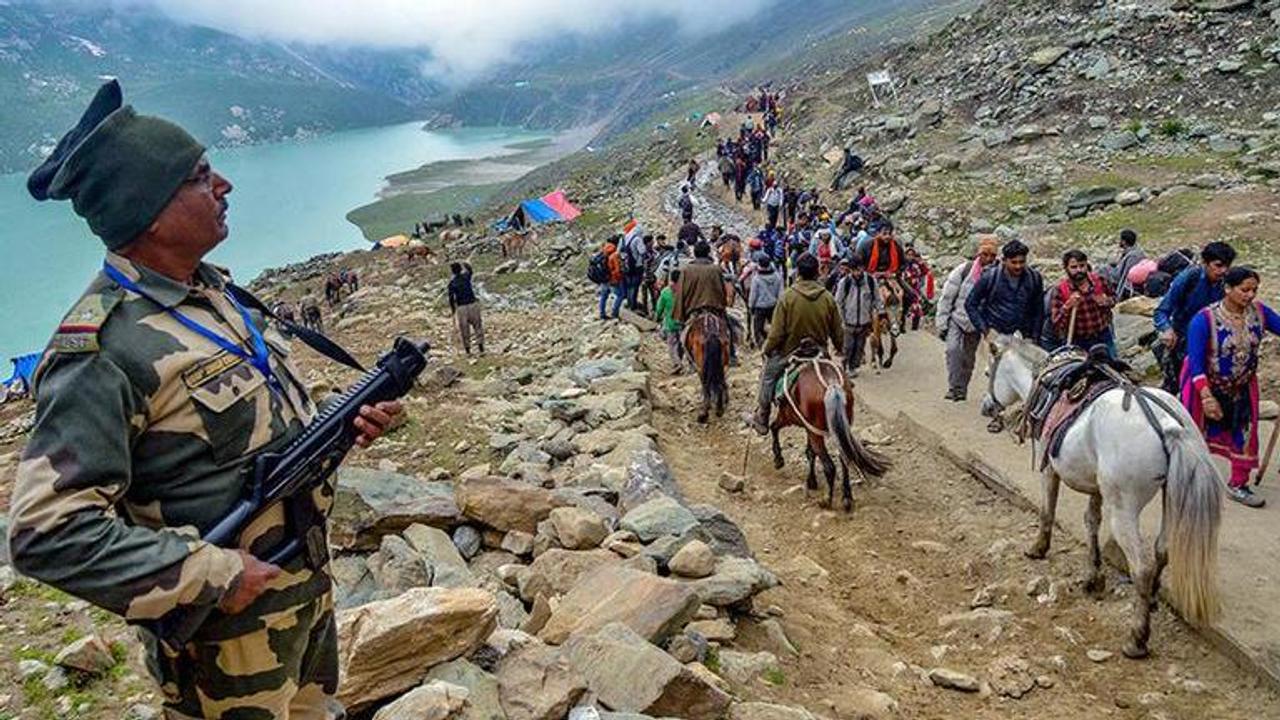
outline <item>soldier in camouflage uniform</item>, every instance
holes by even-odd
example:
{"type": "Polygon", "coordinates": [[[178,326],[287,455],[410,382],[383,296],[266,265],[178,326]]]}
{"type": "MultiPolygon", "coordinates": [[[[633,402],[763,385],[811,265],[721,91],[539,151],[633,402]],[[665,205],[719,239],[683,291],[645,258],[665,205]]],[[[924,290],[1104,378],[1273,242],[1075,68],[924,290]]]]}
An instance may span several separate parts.
{"type": "MultiPolygon", "coordinates": [[[[18,570],[140,624],[150,670],[161,686],[167,718],[340,718],[343,711],[333,698],[338,682],[337,646],[327,552],[275,567],[254,557],[279,543],[285,530],[283,510],[273,507],[244,531],[238,552],[202,543],[197,532],[221,518],[242,493],[242,470],[259,451],[279,449],[296,435],[317,412],[289,355],[289,343],[258,313],[249,312],[227,293],[227,272],[199,260],[226,236],[225,215],[230,184],[210,168],[200,145],[176,125],[120,107],[120,88],[113,82],[103,87],[82,120],[28,182],[36,199],[70,199],[109,248],[102,270],[57,329],[36,372],[37,416],[19,468],[11,511],[10,544],[18,570]],[[171,648],[150,631],[154,624],[201,605],[216,608],[189,643],[171,648]]],[[[359,445],[375,440],[400,409],[395,402],[361,409],[359,445]]],[[[321,533],[334,493],[331,485],[312,494],[321,533]]]]}

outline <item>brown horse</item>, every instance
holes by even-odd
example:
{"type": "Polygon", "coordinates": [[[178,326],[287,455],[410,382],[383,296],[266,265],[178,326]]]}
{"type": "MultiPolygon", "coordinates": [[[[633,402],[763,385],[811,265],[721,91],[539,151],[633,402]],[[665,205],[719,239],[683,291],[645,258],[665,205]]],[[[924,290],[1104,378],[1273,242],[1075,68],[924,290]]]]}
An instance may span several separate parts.
{"type": "Polygon", "coordinates": [[[424,243],[419,244],[410,244],[404,248],[403,253],[406,262],[411,263],[418,259],[421,259],[430,263],[435,262],[435,254],[433,250],[424,243]]]}
{"type": "Polygon", "coordinates": [[[905,308],[901,292],[901,287],[895,277],[877,275],[878,290],[884,309],[873,318],[870,336],[872,366],[877,373],[882,369],[890,369],[898,350],[896,339],[901,331],[905,308]]]}
{"type": "Polygon", "coordinates": [[[528,246],[538,242],[538,235],[536,231],[530,230],[509,232],[501,237],[501,246],[502,256],[508,258],[520,258],[524,257],[528,246]]]}
{"type": "Polygon", "coordinates": [[[715,312],[706,311],[695,314],[690,321],[684,339],[684,347],[699,373],[702,389],[702,404],[697,419],[700,424],[708,422],[711,403],[715,402],[717,418],[723,416],[728,399],[727,369],[729,365],[731,340],[727,320],[715,312]]]}
{"type": "Polygon", "coordinates": [[[839,448],[844,511],[851,512],[853,503],[847,463],[852,463],[861,474],[876,477],[882,476],[892,464],[886,457],[865,447],[851,429],[854,412],[852,385],[837,364],[825,358],[805,359],[793,384],[785,385],[778,398],[780,410],[771,427],[774,464],[779,470],[784,466],[779,435],[780,429],[791,426],[803,427],[807,433],[806,457],[808,461],[807,491],[816,490],[815,459],[820,459],[828,485],[828,493],[824,507],[833,507],[835,464],[826,447],[826,437],[833,435],[839,448]]]}

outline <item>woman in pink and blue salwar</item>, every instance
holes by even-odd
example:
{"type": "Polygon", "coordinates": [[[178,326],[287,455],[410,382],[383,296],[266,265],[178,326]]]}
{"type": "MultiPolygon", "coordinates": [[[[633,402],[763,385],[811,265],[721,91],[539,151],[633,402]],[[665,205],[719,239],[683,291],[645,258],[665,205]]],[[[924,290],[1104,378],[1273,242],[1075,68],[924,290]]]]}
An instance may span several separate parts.
{"type": "Polygon", "coordinates": [[[1228,493],[1233,500],[1250,507],[1260,507],[1266,503],[1249,488],[1250,476],[1259,464],[1258,412],[1259,400],[1257,373],[1260,343],[1266,331],[1280,335],[1280,315],[1264,304],[1255,300],[1259,284],[1259,275],[1249,267],[1233,267],[1225,276],[1225,298],[1201,311],[1192,319],[1188,331],[1188,351],[1182,374],[1181,394],[1183,402],[1203,432],[1211,452],[1226,458],[1232,467],[1228,493]]]}

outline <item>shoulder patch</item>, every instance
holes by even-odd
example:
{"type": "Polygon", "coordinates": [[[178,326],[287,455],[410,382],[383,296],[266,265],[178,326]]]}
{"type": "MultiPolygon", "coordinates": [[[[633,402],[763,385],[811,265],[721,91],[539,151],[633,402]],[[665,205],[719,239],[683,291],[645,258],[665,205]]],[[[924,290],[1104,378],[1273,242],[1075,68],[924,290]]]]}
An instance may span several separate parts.
{"type": "Polygon", "coordinates": [[[121,298],[120,292],[91,292],[82,297],[60,323],[48,347],[54,352],[71,353],[95,352],[100,349],[98,334],[99,330],[121,298]]]}

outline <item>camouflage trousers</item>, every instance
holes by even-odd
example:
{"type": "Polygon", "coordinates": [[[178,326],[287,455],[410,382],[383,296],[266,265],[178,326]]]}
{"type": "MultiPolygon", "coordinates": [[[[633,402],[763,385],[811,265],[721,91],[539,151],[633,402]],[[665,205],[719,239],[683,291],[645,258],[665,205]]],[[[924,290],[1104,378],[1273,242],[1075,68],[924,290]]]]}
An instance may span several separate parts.
{"type": "Polygon", "coordinates": [[[191,641],[177,655],[155,641],[145,642],[148,652],[147,663],[164,696],[164,715],[170,720],[337,720],[346,715],[334,697],[338,683],[337,638],[331,591],[314,600],[286,610],[261,616],[258,628],[228,639],[191,641]]]}

